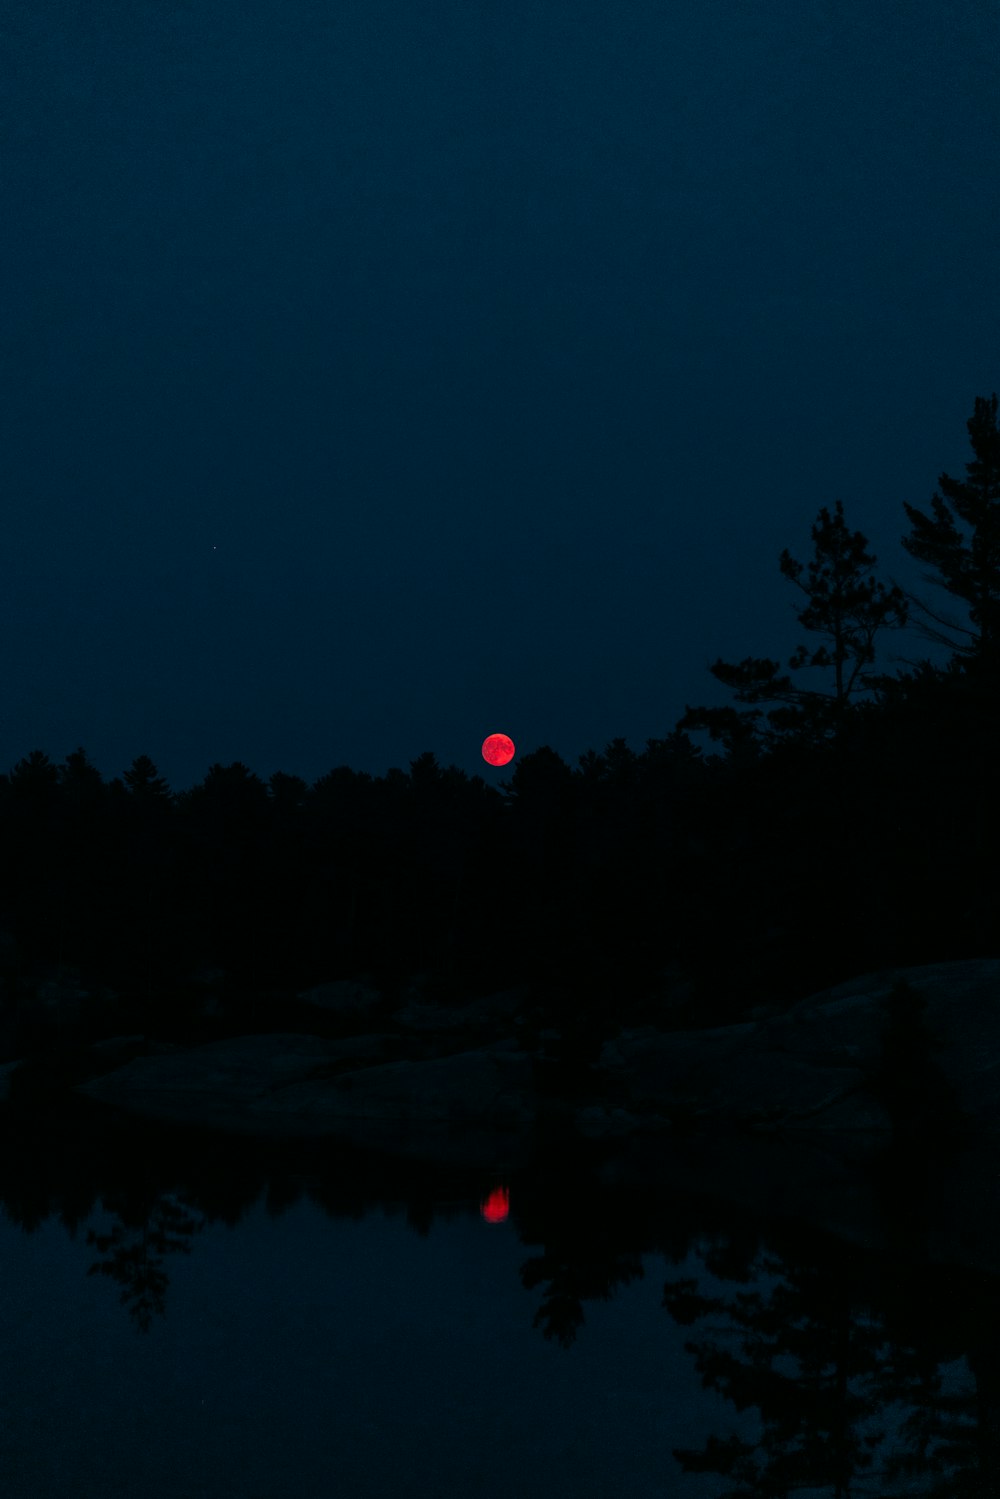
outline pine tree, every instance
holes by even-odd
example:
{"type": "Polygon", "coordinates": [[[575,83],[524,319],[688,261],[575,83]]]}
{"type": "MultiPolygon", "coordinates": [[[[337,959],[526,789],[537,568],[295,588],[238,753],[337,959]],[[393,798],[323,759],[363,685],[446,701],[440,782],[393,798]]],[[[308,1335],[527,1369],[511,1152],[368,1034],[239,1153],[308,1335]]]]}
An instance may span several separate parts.
{"type": "Polygon", "coordinates": [[[137,756],[129,769],[124,772],[124,781],[133,796],[145,802],[158,801],[169,801],[172,795],[165,779],[159,776],[157,767],[149,756],[144,754],[137,756]]]}
{"type": "Polygon", "coordinates": [[[81,808],[94,808],[101,800],[103,781],[99,770],[91,764],[83,747],[71,752],[57,771],[60,786],[68,804],[81,808]]]}
{"type": "Polygon", "coordinates": [[[34,811],[54,808],[59,780],[59,769],[42,750],[36,749],[15,764],[6,779],[10,790],[12,806],[34,811]]]}
{"type": "Polygon", "coordinates": [[[977,396],[973,415],[966,424],[975,458],[965,465],[969,478],[960,481],[942,472],[938,481],[940,492],[932,496],[933,519],[905,501],[903,506],[911,523],[911,534],[901,540],[906,552],[933,568],[923,579],[946,590],[968,606],[970,627],[943,618],[910,593],[905,594],[933,621],[967,638],[962,643],[921,621],[917,626],[926,637],[953,649],[960,663],[995,673],[1000,665],[1000,431],[997,424],[998,398],[995,392],[989,400],[977,396]],[[971,535],[962,534],[955,517],[970,529],[971,535]]]}
{"type": "MultiPolygon", "coordinates": [[[[850,532],[844,522],[842,502],[837,501],[833,518],[824,506],[811,532],[816,552],[803,582],[803,566],[784,549],[779,560],[781,573],[804,592],[808,603],[795,609],[801,626],[826,638],[816,650],[801,644],[788,662],[788,669],[833,668],[833,693],[799,686],[787,675],[780,675],[780,663],[766,658],[746,658],[737,665],[717,660],[710,668],[712,675],[732,689],[740,703],[778,702],[786,705],[767,712],[770,729],[763,732],[764,743],[791,734],[824,739],[838,732],[853,694],[875,690],[878,681],[862,669],[875,661],[875,637],[882,628],[901,628],[909,617],[903,590],[894,585],[890,590],[871,575],[877,559],[867,551],[868,541],[861,532],[850,532]]],[[[732,749],[751,741],[759,748],[758,711],[743,714],[732,708],[687,708],[678,729],[705,729],[732,749]]]]}

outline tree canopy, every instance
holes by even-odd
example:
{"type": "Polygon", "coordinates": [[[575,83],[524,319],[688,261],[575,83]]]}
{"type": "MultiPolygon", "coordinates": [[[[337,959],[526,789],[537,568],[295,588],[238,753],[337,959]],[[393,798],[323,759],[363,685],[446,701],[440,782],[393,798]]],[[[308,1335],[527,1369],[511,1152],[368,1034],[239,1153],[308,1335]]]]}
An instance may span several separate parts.
{"type": "Polygon", "coordinates": [[[906,594],[935,625],[921,621],[918,627],[930,639],[953,648],[960,662],[996,671],[1000,657],[1000,431],[997,424],[998,398],[995,391],[989,399],[976,396],[973,415],[966,423],[974,456],[966,465],[967,479],[958,480],[943,472],[938,479],[939,491],[932,496],[933,517],[904,501],[904,509],[911,524],[910,534],[901,540],[906,552],[930,566],[924,580],[944,589],[968,606],[969,626],[941,616],[912,594],[906,594]],[[943,624],[951,635],[934,627],[943,624]],[[955,633],[966,638],[956,642],[955,633]]]}
{"type": "Polygon", "coordinates": [[[867,539],[860,531],[850,532],[845,522],[842,502],[837,500],[833,517],[824,506],[811,530],[815,553],[806,570],[785,548],[778,559],[781,573],[807,596],[805,604],[795,608],[800,625],[823,638],[819,646],[800,645],[787,663],[790,670],[833,669],[832,691],[796,684],[788,674],[782,675],[779,661],[749,656],[737,664],[717,660],[710,668],[712,675],[732,690],[740,703],[776,702],[781,705],[767,712],[768,730],[758,729],[759,711],[741,714],[735,709],[688,708],[677,726],[682,729],[705,729],[732,750],[759,736],[767,745],[782,736],[825,738],[836,732],[853,697],[877,687],[877,681],[862,670],[875,662],[875,638],[881,630],[904,627],[909,614],[903,591],[896,585],[889,589],[872,575],[877,559],[869,553],[867,539]]]}

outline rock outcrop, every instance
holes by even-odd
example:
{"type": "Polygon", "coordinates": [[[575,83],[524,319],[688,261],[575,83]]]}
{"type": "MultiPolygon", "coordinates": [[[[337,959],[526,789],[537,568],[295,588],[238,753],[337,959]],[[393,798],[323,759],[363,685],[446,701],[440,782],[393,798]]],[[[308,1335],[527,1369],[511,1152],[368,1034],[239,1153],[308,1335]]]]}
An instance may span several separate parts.
{"type": "Polygon", "coordinates": [[[344,1043],[311,1036],[279,1034],[237,1037],[160,1055],[141,1055],[78,1086],[77,1092],[140,1117],[206,1126],[245,1133],[261,1098],[308,1078],[321,1069],[330,1067],[342,1056],[344,1043]]]}
{"type": "MultiPolygon", "coordinates": [[[[1000,959],[976,959],[877,971],[740,1024],[701,1031],[624,1030],[604,1047],[591,1095],[545,1101],[549,1120],[571,1121],[578,1137],[600,1148],[601,1171],[610,1183],[701,1191],[740,1201],[761,1213],[804,1220],[866,1247],[900,1248],[944,1262],[996,1269],[1000,1216],[993,1187],[1000,1171],[1000,959]],[[937,1126],[951,1117],[960,1120],[954,1137],[937,1126]]],[[[514,1040],[470,1040],[474,1026],[429,1036],[422,1007],[405,1015],[393,1034],[326,1039],[301,1035],[250,1035],[162,1055],[137,1055],[120,1066],[121,1048],[108,1047],[107,1072],[79,1086],[81,1095],[132,1114],[268,1138],[331,1137],[436,1164],[518,1163],[530,1153],[539,1106],[534,1081],[545,1069],[514,1040]]]]}
{"type": "Polygon", "coordinates": [[[431,1037],[463,1035],[473,1044],[500,1039],[514,1029],[526,1006],[528,991],[523,987],[486,995],[459,1005],[442,1005],[411,998],[392,1015],[393,1022],[404,1032],[431,1037]]]}
{"type": "Polygon", "coordinates": [[[383,1003],[383,997],[380,991],[371,985],[353,979],[345,979],[325,983],[301,992],[295,995],[299,1002],[342,1019],[352,1021],[372,1015],[383,1003]]]}
{"type": "MultiPolygon", "coordinates": [[[[1000,1135],[1000,960],[975,959],[870,974],[802,1000],[782,1013],[707,1031],[626,1030],[604,1047],[591,1096],[575,1099],[576,1130],[593,1141],[699,1133],[798,1136],[832,1157],[858,1159],[882,1149],[899,1124],[898,1098],[905,1096],[910,1119],[922,1109],[920,1089],[937,1078],[978,1139],[1000,1135]],[[891,995],[902,978],[911,996],[896,1015],[912,1010],[913,1030],[930,1062],[907,1077],[906,1051],[886,1051],[891,995]]],[[[456,1149],[471,1157],[485,1139],[526,1137],[537,1115],[536,1059],[509,1036],[478,1033],[477,1024],[515,1026],[521,996],[493,996],[463,1011],[408,1005],[393,1033],[329,1039],[306,1035],[248,1035],[163,1055],[139,1055],[80,1086],[82,1095],[140,1115],[271,1137],[337,1136],[397,1153],[451,1158],[456,1149]],[[443,1027],[433,1042],[431,1021],[464,1017],[464,1024],[443,1027]]]]}
{"type": "Polygon", "coordinates": [[[126,1065],[78,1086],[79,1094],[135,1115],[272,1138],[340,1137],[400,1154],[451,1158],[471,1154],[498,1135],[523,1133],[535,1121],[531,1057],[507,1044],[418,1061],[397,1061],[365,1066],[383,1038],[353,1037],[338,1041],[302,1035],[259,1035],[220,1041],[169,1055],[136,1057],[126,1065]]]}
{"type": "Polygon", "coordinates": [[[978,1129],[1000,1130],[1000,959],[974,959],[873,973],[803,999],[782,1014],[753,1022],[702,1031],[660,1032],[649,1029],[624,1033],[604,1047],[601,1064],[625,1108],[641,1114],[658,1110],[707,1125],[809,1130],[841,1134],[887,1132],[893,1127],[889,1111],[871,1084],[884,1063],[883,1037],[889,1022],[887,1003],[896,982],[902,978],[923,1004],[921,1020],[930,1053],[961,1108],[978,1129]]]}

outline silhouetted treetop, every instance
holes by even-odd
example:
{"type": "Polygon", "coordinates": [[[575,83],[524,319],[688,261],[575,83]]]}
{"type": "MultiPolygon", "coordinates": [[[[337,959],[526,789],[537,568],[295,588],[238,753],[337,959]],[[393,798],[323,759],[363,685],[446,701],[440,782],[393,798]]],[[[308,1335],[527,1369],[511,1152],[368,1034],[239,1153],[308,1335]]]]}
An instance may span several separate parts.
{"type": "Polygon", "coordinates": [[[940,492],[932,495],[932,517],[904,501],[904,509],[911,523],[911,533],[901,540],[908,553],[931,566],[923,578],[949,592],[968,605],[971,628],[941,617],[913,595],[907,594],[926,616],[967,638],[964,644],[922,622],[919,627],[928,638],[953,648],[963,660],[996,662],[1000,655],[1000,431],[997,424],[998,398],[995,392],[990,399],[978,397],[967,425],[974,456],[966,466],[968,478],[960,481],[942,472],[938,481],[940,492]],[[956,520],[969,530],[966,535],[956,520]]]}
{"type": "Polygon", "coordinates": [[[35,749],[14,765],[9,777],[11,786],[19,796],[29,796],[54,792],[59,780],[58,769],[41,749],[35,749]]]}
{"type": "Polygon", "coordinates": [[[269,794],[265,782],[241,762],[237,761],[225,767],[220,763],[213,763],[202,782],[181,795],[178,800],[184,815],[207,824],[220,824],[234,831],[238,828],[248,829],[261,824],[268,812],[269,794]]]}
{"type": "Polygon", "coordinates": [[[556,751],[546,744],[521,756],[509,781],[499,784],[521,807],[541,801],[549,802],[555,800],[561,803],[573,794],[574,772],[556,751]]]}
{"type": "Polygon", "coordinates": [[[742,703],[778,702],[786,705],[767,712],[769,730],[758,730],[759,711],[743,714],[734,709],[687,708],[678,729],[706,729],[713,739],[722,739],[730,751],[753,750],[759,736],[769,746],[782,734],[824,739],[840,725],[853,694],[875,690],[877,682],[862,671],[875,660],[875,638],[881,629],[902,627],[908,618],[904,592],[897,586],[888,589],[871,574],[876,562],[861,531],[849,532],[838,500],[834,517],[824,506],[811,530],[815,553],[803,581],[803,566],[784,549],[779,558],[780,571],[806,595],[807,603],[795,609],[801,626],[825,638],[816,649],[801,644],[787,663],[792,671],[816,667],[834,670],[833,692],[798,686],[773,659],[748,657],[737,664],[717,660],[709,669],[742,703]]]}
{"type": "Polygon", "coordinates": [[[269,778],[268,787],[273,804],[283,812],[292,812],[302,809],[307,801],[308,786],[305,780],[299,776],[277,771],[269,778]]]}
{"type": "Polygon", "coordinates": [[[166,780],[159,775],[156,765],[150,757],[144,754],[136,757],[129,769],[124,772],[124,782],[129,791],[137,800],[148,801],[172,801],[172,794],[166,780]]]}

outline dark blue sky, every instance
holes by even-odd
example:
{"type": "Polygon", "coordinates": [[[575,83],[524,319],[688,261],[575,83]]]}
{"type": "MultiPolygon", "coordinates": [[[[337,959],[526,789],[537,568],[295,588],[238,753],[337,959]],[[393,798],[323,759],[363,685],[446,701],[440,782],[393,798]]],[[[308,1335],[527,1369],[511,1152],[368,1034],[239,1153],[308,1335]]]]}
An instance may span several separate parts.
{"type": "MultiPolygon", "coordinates": [[[[974,396],[1000,388],[1000,10],[994,0],[502,0],[128,0],[6,0],[0,22],[3,530],[0,551],[0,770],[38,746],[59,759],[80,743],[108,776],[148,752],[177,789],[200,778],[215,759],[316,777],[338,763],[379,773],[426,750],[475,772],[486,732],[509,731],[522,751],[548,742],[569,760],[622,734],[635,748],[670,731],[687,704],[732,702],[706,669],[715,657],[788,656],[802,637],[777,559],[784,546],[805,563],[818,508],[843,500],[847,523],[868,535],[885,573],[918,587],[920,570],[901,549],[905,500],[927,509],[941,469],[963,475],[974,396]]],[[[886,653],[934,654],[911,634],[887,638],[886,653]]]]}

